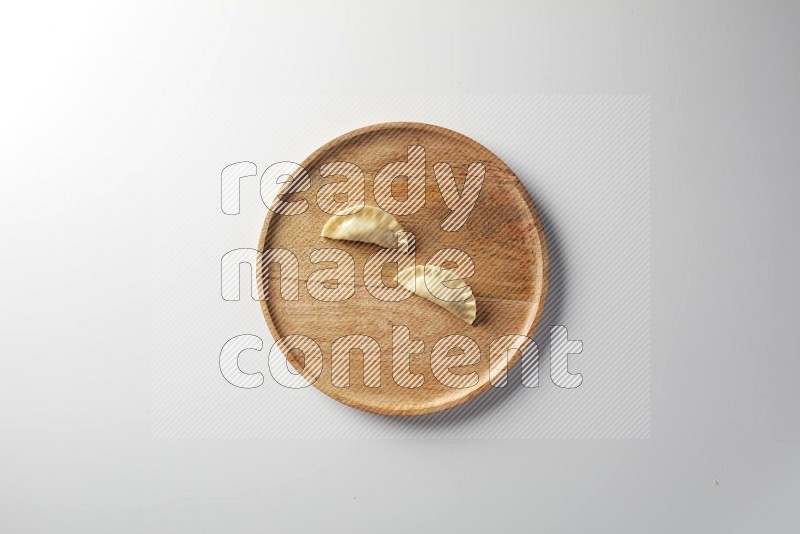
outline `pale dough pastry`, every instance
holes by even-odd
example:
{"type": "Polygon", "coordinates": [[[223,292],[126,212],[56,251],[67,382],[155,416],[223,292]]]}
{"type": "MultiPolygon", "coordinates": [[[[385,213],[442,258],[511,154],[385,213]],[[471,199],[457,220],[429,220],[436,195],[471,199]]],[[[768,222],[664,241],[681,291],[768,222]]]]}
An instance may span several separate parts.
{"type": "Polygon", "coordinates": [[[471,325],[475,321],[476,313],[476,302],[470,286],[462,279],[458,279],[456,273],[446,269],[425,265],[418,265],[403,270],[398,273],[398,282],[407,289],[424,298],[439,305],[445,309],[471,325]],[[449,301],[438,298],[430,292],[429,287],[437,288],[436,284],[441,285],[443,281],[447,281],[445,287],[453,289],[467,288],[466,292],[468,296],[465,300],[457,301],[449,301]]]}
{"type": "Polygon", "coordinates": [[[404,230],[393,216],[376,207],[368,206],[359,207],[357,206],[340,211],[326,222],[320,236],[332,239],[364,242],[375,244],[385,248],[398,248],[402,251],[407,251],[409,241],[404,237],[398,238],[397,233],[404,230]]]}

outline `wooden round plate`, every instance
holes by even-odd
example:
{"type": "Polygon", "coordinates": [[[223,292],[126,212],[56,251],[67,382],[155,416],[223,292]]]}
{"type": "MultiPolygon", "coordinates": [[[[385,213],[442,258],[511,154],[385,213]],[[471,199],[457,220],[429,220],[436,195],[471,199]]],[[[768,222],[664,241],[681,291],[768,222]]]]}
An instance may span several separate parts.
{"type": "MultiPolygon", "coordinates": [[[[315,341],[322,351],[322,371],[312,384],[332,398],[359,409],[385,415],[420,415],[448,409],[479,395],[490,387],[489,345],[494,339],[511,334],[532,336],[544,306],[548,272],[547,252],[543,229],[531,199],[521,182],[499,158],[471,138],[441,127],[419,123],[383,123],[355,130],[331,141],[300,163],[310,177],[311,186],[306,191],[280,195],[287,201],[307,199],[309,208],[300,215],[283,215],[268,211],[259,240],[259,250],[280,249],[290,250],[299,260],[299,299],[265,298],[262,283],[262,310],[271,334],[277,340],[288,335],[304,335],[315,341]],[[438,249],[455,248],[465,251],[474,260],[475,274],[466,280],[476,297],[477,313],[473,326],[465,323],[441,307],[415,295],[401,302],[384,302],[371,296],[364,287],[364,267],[368,257],[382,249],[372,244],[329,240],[319,235],[324,223],[332,216],[317,205],[317,193],[323,185],[342,180],[342,176],[321,177],[319,168],[326,163],[347,162],[357,165],[364,172],[366,205],[376,206],[373,189],[375,175],[389,163],[408,161],[408,146],[421,145],[425,151],[425,204],[416,214],[395,216],[402,227],[416,237],[416,264],[425,264],[438,249]],[[306,283],[310,273],[336,265],[310,262],[309,256],[314,249],[338,248],[346,251],[355,259],[355,293],[342,302],[323,302],[310,296],[306,283]],[[442,198],[433,167],[440,162],[449,164],[461,191],[469,164],[479,162],[485,165],[485,177],[481,193],[465,224],[456,232],[443,231],[441,224],[451,212],[442,198]],[[430,361],[435,342],[454,333],[473,338],[480,350],[479,362],[451,370],[455,374],[478,373],[477,385],[464,388],[447,387],[436,378],[431,367],[444,362],[430,361]],[[332,343],[338,338],[353,334],[369,335],[381,345],[380,387],[367,387],[364,382],[363,352],[351,350],[349,386],[336,388],[332,379],[332,343]],[[424,375],[421,387],[409,388],[396,384],[392,371],[392,325],[407,325],[412,339],[424,341],[424,351],[411,357],[410,371],[424,375]]],[[[296,349],[284,355],[299,373],[308,378],[304,355],[296,349]]],[[[260,280],[277,279],[280,274],[262,261],[258,268],[260,280]]],[[[396,179],[392,184],[392,194],[400,200],[407,191],[406,180],[396,179]]],[[[508,368],[518,362],[521,351],[511,351],[508,368]]],[[[387,268],[389,284],[396,273],[387,268]]]]}

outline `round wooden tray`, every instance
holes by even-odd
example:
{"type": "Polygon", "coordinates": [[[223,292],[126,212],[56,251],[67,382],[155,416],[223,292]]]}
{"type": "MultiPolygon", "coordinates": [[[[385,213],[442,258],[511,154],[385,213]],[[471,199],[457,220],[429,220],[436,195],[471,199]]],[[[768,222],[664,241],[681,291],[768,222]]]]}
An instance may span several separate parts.
{"type": "MultiPolygon", "coordinates": [[[[419,123],[382,123],[355,130],[331,141],[300,163],[312,178],[309,190],[282,196],[285,200],[306,199],[309,207],[304,214],[288,216],[268,211],[259,240],[259,250],[284,248],[296,254],[300,265],[300,292],[298,300],[285,300],[275,295],[265,300],[263,284],[261,306],[269,329],[275,340],[294,333],[307,336],[317,342],[323,353],[322,374],[312,383],[322,392],[339,401],[359,409],[385,415],[418,415],[445,410],[473,398],[491,386],[489,375],[489,347],[492,340],[511,333],[532,337],[544,306],[548,272],[547,250],[543,229],[530,196],[512,171],[494,154],[470,138],[442,127],[419,123]],[[365,174],[366,204],[376,206],[372,184],[377,173],[391,162],[406,162],[410,145],[422,145],[425,150],[425,206],[413,215],[395,216],[399,223],[416,237],[416,264],[425,264],[438,249],[457,248],[467,252],[475,263],[475,274],[466,281],[472,288],[477,302],[477,318],[470,326],[440,307],[417,296],[400,302],[384,302],[371,296],[364,287],[363,273],[366,259],[381,248],[370,244],[320,238],[321,227],[331,217],[317,206],[316,193],[324,184],[342,180],[342,176],[320,177],[320,166],[339,161],[357,164],[365,174]],[[305,285],[310,273],[334,264],[313,264],[308,257],[313,249],[336,248],[347,251],[355,259],[355,294],[343,302],[323,302],[312,298],[305,285]],[[458,187],[462,189],[469,164],[477,161],[485,164],[485,179],[479,198],[466,223],[456,232],[445,232],[440,225],[451,212],[443,200],[432,168],[439,161],[451,165],[458,187]],[[450,388],[439,382],[432,372],[431,351],[438,339],[456,333],[475,339],[481,351],[479,363],[452,370],[454,374],[479,373],[476,386],[465,388],[450,388]],[[331,375],[331,345],[337,338],[352,334],[368,335],[380,343],[381,351],[381,386],[368,388],[364,383],[362,351],[351,351],[349,387],[335,387],[331,375]],[[424,374],[424,383],[416,389],[399,386],[392,376],[392,325],[407,325],[412,339],[424,341],[424,353],[412,356],[410,371],[424,374]]],[[[305,377],[304,356],[293,349],[285,357],[305,377]]],[[[275,276],[262,264],[258,267],[260,280],[275,276]]],[[[402,196],[403,180],[394,180],[393,194],[402,196]]],[[[520,351],[511,351],[508,368],[518,362],[520,351]]]]}

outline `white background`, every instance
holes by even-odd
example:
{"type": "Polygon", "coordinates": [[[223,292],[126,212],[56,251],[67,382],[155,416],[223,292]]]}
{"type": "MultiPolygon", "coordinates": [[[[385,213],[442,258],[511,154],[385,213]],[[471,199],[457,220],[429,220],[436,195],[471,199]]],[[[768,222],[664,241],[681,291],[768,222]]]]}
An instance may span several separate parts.
{"type": "Polygon", "coordinates": [[[4,532],[91,532],[291,530],[639,532],[654,531],[794,532],[800,516],[800,432],[796,376],[800,368],[794,334],[798,323],[797,224],[800,66],[796,3],[694,2],[671,6],[649,2],[430,4],[403,3],[234,5],[222,7],[195,4],[142,7],[60,5],[5,8],[0,25],[2,64],[0,132],[2,167],[3,295],[0,388],[0,521],[4,532]],[[287,127],[290,141],[313,145],[308,136],[332,137],[252,113],[265,98],[285,94],[651,94],[652,340],[652,416],[649,440],[401,441],[151,440],[150,306],[152,186],[163,180],[185,181],[189,195],[208,178],[193,175],[198,152],[238,131],[252,134],[252,146],[223,147],[247,159],[257,152],[261,132],[287,127]]]}

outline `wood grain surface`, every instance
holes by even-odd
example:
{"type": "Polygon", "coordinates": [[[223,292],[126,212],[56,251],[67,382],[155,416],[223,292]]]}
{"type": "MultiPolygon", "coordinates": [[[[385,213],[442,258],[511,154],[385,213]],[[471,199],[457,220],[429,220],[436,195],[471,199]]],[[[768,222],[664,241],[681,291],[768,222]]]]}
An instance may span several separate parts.
{"type": "MultiPolygon", "coordinates": [[[[258,266],[259,280],[270,280],[271,298],[265,298],[265,283],[260,284],[262,310],[274,340],[294,333],[310,337],[320,346],[323,356],[322,374],[312,384],[326,395],[355,408],[385,415],[418,415],[445,410],[473,398],[489,388],[489,348],[491,341],[507,334],[532,336],[544,306],[548,272],[547,252],[543,229],[530,196],[513,172],[494,154],[470,138],[441,127],[418,123],[387,123],[370,126],[346,134],[326,144],[301,163],[312,179],[309,190],[282,196],[285,200],[306,199],[309,205],[305,213],[289,216],[268,212],[259,240],[259,250],[288,249],[299,258],[300,295],[297,301],[282,300],[275,289],[280,271],[262,260],[258,266]],[[319,168],[326,163],[341,161],[357,164],[365,174],[366,205],[375,205],[372,180],[389,163],[408,160],[408,146],[421,145],[425,150],[425,206],[415,214],[395,216],[404,229],[414,234],[416,241],[416,264],[424,264],[438,249],[455,248],[465,251],[475,263],[475,274],[467,280],[477,300],[477,315],[474,325],[466,324],[442,308],[415,295],[401,302],[384,302],[371,296],[364,287],[364,266],[368,257],[381,249],[375,245],[324,239],[319,232],[330,216],[318,207],[315,195],[324,184],[342,180],[342,176],[321,178],[319,168]],[[444,202],[432,168],[438,161],[450,164],[458,185],[462,189],[469,164],[481,161],[485,166],[485,179],[479,198],[466,223],[456,232],[445,232],[440,225],[451,212],[444,202]],[[313,264],[308,257],[313,250],[329,248],[345,249],[355,260],[355,293],[343,302],[323,302],[310,296],[306,283],[311,272],[336,266],[324,263],[313,264]],[[351,351],[349,387],[336,387],[332,382],[331,345],[337,338],[357,333],[375,338],[381,348],[380,387],[368,387],[364,382],[362,352],[351,351]],[[453,333],[471,337],[480,349],[480,362],[451,370],[455,374],[478,373],[477,385],[465,388],[447,387],[435,377],[431,366],[447,366],[447,362],[430,361],[435,342],[453,333]],[[425,377],[422,386],[415,388],[401,387],[392,377],[392,325],[407,325],[412,339],[424,341],[424,352],[412,356],[410,370],[425,377]]],[[[295,349],[286,354],[288,361],[305,377],[304,356],[295,349]]],[[[404,179],[393,182],[393,195],[403,198],[404,179]]],[[[513,350],[508,368],[517,362],[521,353],[513,350]]],[[[387,268],[389,284],[394,273],[387,268]]]]}

